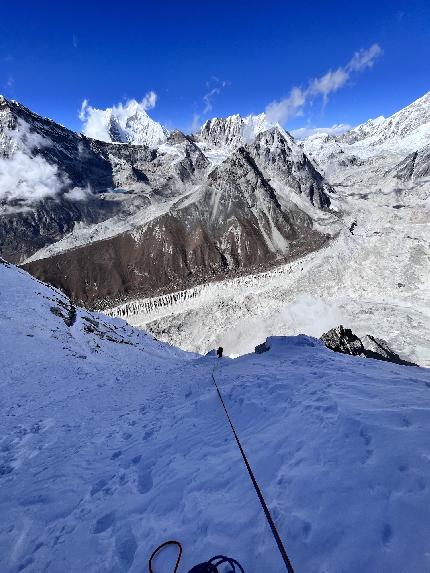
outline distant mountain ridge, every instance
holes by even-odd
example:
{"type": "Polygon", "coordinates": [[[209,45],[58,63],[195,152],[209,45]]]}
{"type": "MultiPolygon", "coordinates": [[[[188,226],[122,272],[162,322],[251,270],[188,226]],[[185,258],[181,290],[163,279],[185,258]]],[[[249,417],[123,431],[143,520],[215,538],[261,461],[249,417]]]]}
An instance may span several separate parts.
{"type": "Polygon", "coordinates": [[[6,169],[19,159],[13,142],[18,141],[29,166],[39,160],[60,179],[56,194],[31,198],[31,183],[24,188],[16,182],[24,197],[16,193],[13,200],[0,203],[0,234],[1,256],[14,262],[27,261],[26,266],[33,274],[62,288],[76,300],[91,305],[126,299],[133,296],[163,293],[208,281],[268,268],[322,246],[330,236],[315,227],[316,219],[333,217],[329,210],[334,191],[290,135],[279,126],[268,126],[264,115],[243,118],[239,116],[207,122],[198,133],[188,136],[178,131],[168,133],[137,106],[134,114],[119,117],[106,113],[112,142],[99,141],[71,131],[37,115],[19,104],[3,99],[0,103],[0,140],[6,169]],[[154,146],[154,133],[163,141],[154,146]],[[221,160],[213,161],[220,148],[221,160]]]}
{"type": "MultiPolygon", "coordinates": [[[[26,181],[24,199],[17,191],[1,196],[4,181],[0,181],[0,255],[13,262],[23,262],[32,273],[62,288],[76,300],[93,306],[180,290],[211,280],[217,280],[267,269],[321,247],[337,232],[342,213],[331,181],[344,180],[366,186],[366,181],[421,182],[430,173],[426,134],[430,124],[430,93],[387,119],[380,117],[339,136],[324,134],[314,135],[299,143],[279,125],[270,124],[264,114],[244,117],[237,115],[209,120],[192,136],[177,131],[169,132],[152,120],[141,106],[128,106],[126,114],[106,110],[107,128],[113,141],[105,142],[86,137],[39,116],[18,103],[0,98],[0,177],[17,158],[17,150],[25,155],[26,165],[42,164],[58,182],[55,194],[31,198],[31,181],[26,181]],[[408,151],[414,141],[418,147],[416,151],[408,151]]],[[[20,177],[15,183],[19,192],[22,182],[20,177]]]]}
{"type": "Polygon", "coordinates": [[[388,118],[382,116],[368,121],[342,135],[337,137],[338,141],[350,144],[366,142],[367,145],[373,146],[389,144],[397,144],[401,147],[406,147],[416,150],[425,146],[430,143],[430,91],[423,96],[388,118]]]}

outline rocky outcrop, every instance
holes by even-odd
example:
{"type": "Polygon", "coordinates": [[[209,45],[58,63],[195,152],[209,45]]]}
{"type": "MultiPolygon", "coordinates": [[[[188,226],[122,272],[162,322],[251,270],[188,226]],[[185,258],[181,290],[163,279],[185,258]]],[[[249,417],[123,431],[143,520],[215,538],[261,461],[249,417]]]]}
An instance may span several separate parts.
{"type": "Polygon", "coordinates": [[[355,356],[364,356],[364,348],[361,341],[351,330],[341,325],[331,330],[321,336],[321,339],[328,348],[334,351],[355,356]]]}
{"type": "Polygon", "coordinates": [[[404,360],[388,346],[387,342],[381,339],[368,335],[365,336],[361,339],[353,333],[351,329],[345,328],[341,325],[323,334],[321,338],[327,348],[340,353],[386,361],[408,366],[418,366],[411,362],[404,360]]]}
{"type": "Polygon", "coordinates": [[[394,168],[393,175],[402,182],[415,181],[430,177],[430,145],[419,151],[416,151],[410,154],[394,168]]]}

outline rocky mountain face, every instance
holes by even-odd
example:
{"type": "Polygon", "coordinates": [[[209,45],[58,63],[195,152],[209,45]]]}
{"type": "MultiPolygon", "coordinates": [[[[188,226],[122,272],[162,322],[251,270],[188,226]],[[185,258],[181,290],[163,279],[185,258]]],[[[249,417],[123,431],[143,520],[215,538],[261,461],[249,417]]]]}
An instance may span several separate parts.
{"type": "Polygon", "coordinates": [[[200,130],[195,136],[198,141],[203,143],[210,147],[227,147],[236,148],[246,143],[251,143],[257,135],[273,126],[266,118],[265,113],[243,117],[237,114],[224,118],[214,118],[206,121],[200,130]]]}
{"type": "Polygon", "coordinates": [[[126,119],[109,115],[114,140],[133,143],[117,143],[98,141],[76,133],[38,116],[19,104],[2,99],[0,103],[0,138],[5,173],[22,153],[30,165],[42,160],[57,182],[55,194],[35,196],[29,184],[12,198],[5,192],[1,197],[0,235],[1,255],[10,261],[21,262],[31,257],[24,265],[34,275],[62,288],[76,300],[87,305],[98,306],[133,297],[169,292],[207,281],[266,269],[321,247],[329,236],[313,227],[315,218],[332,218],[329,209],[334,191],[289,134],[278,126],[268,127],[264,115],[242,118],[238,116],[206,123],[199,134],[188,136],[180,132],[164,133],[162,141],[158,146],[133,144],[138,138],[124,135],[124,129],[144,133],[147,122],[140,109],[126,119]],[[211,152],[219,147],[229,148],[223,162],[211,162],[211,152]]]}
{"type": "Polygon", "coordinates": [[[270,181],[281,189],[293,189],[297,194],[302,195],[313,205],[322,208],[328,208],[330,204],[330,194],[333,193],[333,189],[322,176],[290,135],[279,127],[274,127],[257,135],[254,143],[250,145],[250,151],[255,162],[262,172],[267,173],[270,181]]]}
{"type": "Polygon", "coordinates": [[[430,143],[428,146],[420,150],[414,152],[410,154],[394,168],[393,173],[396,178],[403,182],[412,181],[419,181],[430,177],[430,143]]]}
{"type": "Polygon", "coordinates": [[[156,149],[143,145],[126,145],[109,143],[93,140],[69,130],[48,119],[42,118],[19,104],[1,98],[0,103],[0,195],[0,245],[2,256],[14,262],[21,262],[39,249],[60,239],[75,228],[76,224],[90,225],[104,221],[115,215],[124,218],[135,212],[185,193],[190,185],[194,184],[210,164],[191,138],[177,132],[169,135],[166,140],[166,145],[156,149]],[[45,171],[55,168],[54,177],[45,186],[51,188],[55,187],[55,193],[38,195],[33,187],[36,175],[43,180],[45,171]],[[30,173],[26,187],[22,185],[24,167],[39,164],[40,174],[30,173]],[[16,180],[10,179],[10,173],[17,172],[16,180]],[[8,197],[8,187],[16,190],[8,197]]]}
{"type": "MultiPolygon", "coordinates": [[[[313,229],[313,219],[284,194],[278,194],[255,162],[262,143],[257,141],[252,145],[238,148],[231,157],[211,171],[206,180],[193,193],[177,200],[167,212],[137,229],[47,258],[30,262],[24,266],[31,273],[58,286],[71,295],[73,299],[90,306],[119,302],[133,296],[145,297],[186,288],[202,282],[263,270],[318,248],[328,240],[327,236],[313,229]]],[[[284,167],[286,177],[294,181],[288,160],[284,167]]],[[[296,180],[296,188],[292,190],[293,195],[298,192],[300,182],[296,180]]],[[[328,195],[325,202],[329,204],[328,195]]]]}

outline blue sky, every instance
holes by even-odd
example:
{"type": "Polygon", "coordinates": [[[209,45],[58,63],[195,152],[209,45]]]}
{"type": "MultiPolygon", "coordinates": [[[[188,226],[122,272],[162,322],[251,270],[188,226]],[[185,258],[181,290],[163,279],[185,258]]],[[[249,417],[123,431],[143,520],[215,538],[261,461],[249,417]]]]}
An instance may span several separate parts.
{"type": "Polygon", "coordinates": [[[194,120],[239,113],[243,115],[264,111],[271,102],[288,98],[294,85],[306,92],[312,81],[346,66],[356,52],[377,44],[383,52],[374,58],[373,66],[349,73],[339,88],[326,96],[314,93],[297,112],[282,120],[289,129],[305,126],[329,126],[336,123],[356,124],[381,114],[389,115],[430,90],[430,3],[426,1],[315,1],[301,2],[183,1],[141,2],[74,2],[62,7],[60,1],[7,3],[3,6],[0,24],[0,93],[17,100],[34,110],[74,129],[80,129],[79,109],[84,98],[95,108],[105,108],[131,98],[142,99],[151,89],[158,95],[157,104],[149,113],[155,119],[171,127],[188,130],[194,120]]]}

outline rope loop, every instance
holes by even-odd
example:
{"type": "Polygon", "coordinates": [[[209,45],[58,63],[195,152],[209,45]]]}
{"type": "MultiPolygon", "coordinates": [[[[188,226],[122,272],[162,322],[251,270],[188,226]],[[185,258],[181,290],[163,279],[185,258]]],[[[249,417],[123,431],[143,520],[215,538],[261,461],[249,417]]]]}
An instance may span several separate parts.
{"type": "Polygon", "coordinates": [[[163,549],[167,546],[172,545],[176,545],[178,548],[178,555],[177,559],[173,573],[177,573],[178,569],[182,556],[182,545],[178,541],[174,540],[169,540],[158,546],[153,552],[149,560],[149,573],[154,573],[152,566],[152,562],[155,556],[163,549]]]}

